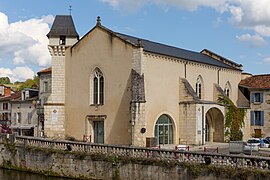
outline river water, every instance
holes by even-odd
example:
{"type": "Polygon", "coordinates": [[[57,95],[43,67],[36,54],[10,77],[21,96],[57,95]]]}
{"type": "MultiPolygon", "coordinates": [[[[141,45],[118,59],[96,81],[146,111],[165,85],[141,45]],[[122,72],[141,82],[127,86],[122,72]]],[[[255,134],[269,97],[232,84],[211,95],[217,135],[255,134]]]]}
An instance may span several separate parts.
{"type": "Polygon", "coordinates": [[[67,180],[67,178],[64,178],[50,177],[38,174],[31,173],[18,171],[13,170],[9,170],[3,169],[0,168],[0,180],[67,180]]]}

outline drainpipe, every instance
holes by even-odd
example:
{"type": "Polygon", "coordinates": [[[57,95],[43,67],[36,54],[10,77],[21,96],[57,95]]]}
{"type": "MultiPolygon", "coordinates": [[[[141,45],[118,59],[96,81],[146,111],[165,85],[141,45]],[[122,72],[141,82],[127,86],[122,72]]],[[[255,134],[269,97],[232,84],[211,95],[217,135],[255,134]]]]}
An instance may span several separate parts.
{"type": "Polygon", "coordinates": [[[204,125],[205,127],[204,118],[205,114],[204,113],[204,106],[202,106],[202,145],[206,144],[205,143],[205,137],[204,136],[205,132],[205,128],[204,125]]]}
{"type": "Polygon", "coordinates": [[[220,80],[220,70],[222,69],[218,69],[217,74],[217,82],[219,86],[220,80]]]}
{"type": "Polygon", "coordinates": [[[186,72],[186,68],[187,62],[185,62],[184,65],[184,74],[185,80],[187,76],[186,72]]]}

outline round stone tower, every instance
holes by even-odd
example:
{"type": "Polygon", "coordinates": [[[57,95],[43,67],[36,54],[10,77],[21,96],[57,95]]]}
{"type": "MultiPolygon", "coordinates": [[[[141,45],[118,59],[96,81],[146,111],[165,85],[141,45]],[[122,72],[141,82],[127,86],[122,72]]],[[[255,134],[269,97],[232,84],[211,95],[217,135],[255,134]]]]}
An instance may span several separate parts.
{"type": "Polygon", "coordinates": [[[51,55],[52,61],[51,59],[52,65],[52,85],[51,94],[48,99],[48,100],[44,105],[44,113],[45,117],[44,126],[44,132],[45,136],[49,137],[58,138],[65,138],[65,51],[79,40],[79,36],[75,28],[72,17],[71,15],[57,15],[54,21],[50,31],[47,35],[49,39],[49,43],[48,47],[51,55]]]}

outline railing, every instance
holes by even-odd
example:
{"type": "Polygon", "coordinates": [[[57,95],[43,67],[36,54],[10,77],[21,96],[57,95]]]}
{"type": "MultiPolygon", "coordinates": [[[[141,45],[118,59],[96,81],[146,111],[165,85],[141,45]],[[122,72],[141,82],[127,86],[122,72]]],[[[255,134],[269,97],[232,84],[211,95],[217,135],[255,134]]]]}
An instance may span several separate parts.
{"type": "MultiPolygon", "coordinates": [[[[209,152],[204,152],[200,153],[196,152],[174,150],[170,150],[153,148],[145,148],[125,146],[115,145],[108,145],[91,143],[79,142],[68,141],[62,140],[56,140],[41,138],[20,136],[16,136],[15,139],[16,145],[37,147],[42,148],[48,148],[57,150],[76,151],[88,153],[100,153],[109,155],[124,156],[132,157],[137,158],[149,158],[157,160],[164,160],[173,162],[188,162],[199,163],[212,164],[216,166],[227,166],[243,168],[245,167],[247,168],[270,169],[270,158],[266,157],[260,157],[240,155],[228,155],[209,152]]],[[[4,138],[1,135],[0,141],[4,142],[4,138]]]]}

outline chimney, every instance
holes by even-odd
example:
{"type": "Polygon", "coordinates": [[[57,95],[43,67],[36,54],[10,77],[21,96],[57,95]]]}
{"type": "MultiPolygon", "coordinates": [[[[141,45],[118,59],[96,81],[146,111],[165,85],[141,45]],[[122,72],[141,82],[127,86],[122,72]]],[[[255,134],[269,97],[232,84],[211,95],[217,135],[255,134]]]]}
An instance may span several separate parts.
{"type": "Polygon", "coordinates": [[[4,96],[6,97],[11,95],[11,88],[9,87],[4,87],[4,96]]]}

